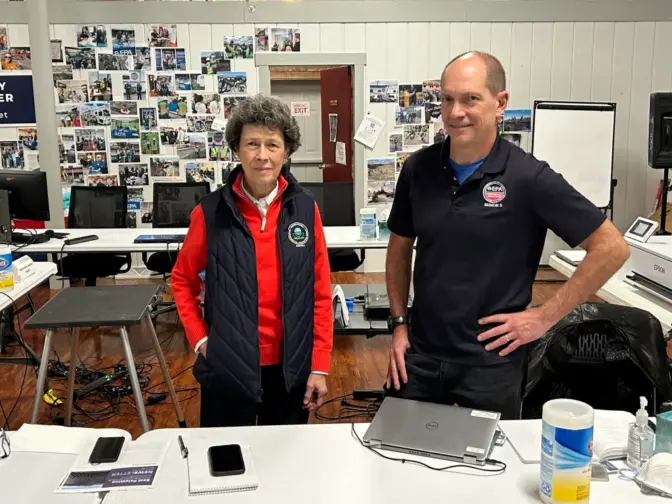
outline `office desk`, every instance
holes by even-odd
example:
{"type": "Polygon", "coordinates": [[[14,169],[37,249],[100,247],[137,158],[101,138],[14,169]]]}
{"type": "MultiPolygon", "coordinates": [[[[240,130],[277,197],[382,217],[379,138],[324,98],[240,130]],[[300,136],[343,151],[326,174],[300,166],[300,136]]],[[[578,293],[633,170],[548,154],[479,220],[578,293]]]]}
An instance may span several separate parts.
{"type": "Polygon", "coordinates": [[[57,268],[55,264],[50,262],[34,262],[32,267],[35,273],[20,283],[15,283],[14,288],[8,291],[4,291],[4,295],[0,293],[0,310],[3,310],[12,305],[12,300],[16,301],[21,297],[27,294],[32,290],[57,272],[57,268]]]}
{"type": "MultiPolygon", "coordinates": [[[[635,307],[649,312],[660,321],[662,328],[665,333],[669,331],[672,326],[672,305],[661,300],[623,281],[626,275],[631,272],[629,259],[620,270],[609,279],[601,289],[597,292],[597,296],[609,303],[635,307]]],[[[550,258],[549,264],[554,269],[568,278],[572,276],[576,268],[553,254],[550,258]]]]}
{"type": "MultiPolygon", "coordinates": [[[[157,474],[154,489],[138,491],[121,491],[107,495],[102,504],[142,504],[153,502],[164,504],[199,503],[230,503],[327,504],[358,503],[384,504],[438,502],[509,502],[519,504],[539,504],[538,487],[540,465],[536,464],[522,464],[509,444],[495,448],[491,457],[504,462],[509,466],[503,474],[495,475],[465,471],[439,472],[415,465],[386,460],[363,447],[351,434],[351,424],[191,429],[161,429],[142,434],[141,439],[170,443],[165,459],[157,474]],[[260,486],[256,491],[218,495],[188,496],[187,462],[181,457],[176,437],[181,434],[188,449],[198,436],[213,445],[232,443],[249,445],[260,486]]],[[[95,494],[64,495],[52,493],[77,456],[26,452],[13,452],[8,459],[0,460],[0,488],[3,502],[30,503],[38,502],[84,504],[96,503],[95,494]],[[26,475],[39,475],[27,483],[26,475]]],[[[665,501],[641,494],[638,485],[612,475],[609,482],[591,482],[591,503],[630,504],[665,501]]],[[[419,459],[435,467],[449,465],[443,460],[419,459]]],[[[369,424],[355,424],[356,432],[362,437],[369,424]]],[[[403,456],[393,452],[382,452],[393,457],[403,456]]],[[[509,422],[500,422],[504,429],[509,422]]]]}
{"type": "MultiPolygon", "coordinates": [[[[168,250],[177,250],[182,244],[174,243],[134,243],[134,239],[139,235],[172,234],[186,235],[187,228],[108,228],[106,229],[54,229],[55,232],[70,233],[65,239],[88,235],[98,235],[98,240],[72,245],[64,246],[64,240],[58,239],[52,239],[46,242],[28,245],[20,248],[21,253],[83,253],[100,252],[125,253],[164,252],[168,250]]],[[[341,227],[324,227],[325,237],[328,248],[345,248],[357,250],[376,249],[386,249],[388,240],[359,240],[359,226],[343,226],[341,227]]],[[[37,232],[42,232],[45,230],[33,230],[37,232]]]]}

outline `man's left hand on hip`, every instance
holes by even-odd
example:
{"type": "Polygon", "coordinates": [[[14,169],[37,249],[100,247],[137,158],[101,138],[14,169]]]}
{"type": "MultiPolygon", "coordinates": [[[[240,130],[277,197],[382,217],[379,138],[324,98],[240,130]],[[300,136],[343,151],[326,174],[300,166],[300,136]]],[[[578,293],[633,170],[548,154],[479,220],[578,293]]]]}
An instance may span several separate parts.
{"type": "Polygon", "coordinates": [[[486,345],[485,350],[490,351],[506,346],[499,351],[499,356],[507,356],[521,346],[532,342],[542,337],[552,326],[544,317],[540,309],[531,308],[521,312],[506,314],[497,314],[480,319],[479,324],[483,325],[495,323],[499,325],[480,334],[477,339],[481,342],[499,337],[486,345]]]}

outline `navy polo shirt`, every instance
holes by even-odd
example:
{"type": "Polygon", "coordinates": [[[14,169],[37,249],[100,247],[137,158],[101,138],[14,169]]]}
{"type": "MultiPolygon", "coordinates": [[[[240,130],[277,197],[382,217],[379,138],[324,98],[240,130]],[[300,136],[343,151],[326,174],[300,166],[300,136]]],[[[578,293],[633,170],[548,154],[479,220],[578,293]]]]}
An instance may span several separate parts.
{"type": "Polygon", "coordinates": [[[449,164],[450,140],[416,151],[405,162],[400,173],[388,224],[389,231],[404,237],[417,238],[415,267],[413,276],[414,298],[409,327],[410,343],[416,351],[443,360],[475,365],[492,365],[524,359],[525,352],[520,349],[505,357],[500,357],[497,350],[487,352],[484,347],[489,342],[478,342],[477,335],[491,327],[478,324],[480,318],[494,314],[524,311],[531,301],[533,284],[549,228],[572,247],[578,245],[603,223],[605,215],[544,162],[538,160],[499,136],[483,164],[461,184],[449,164]]]}

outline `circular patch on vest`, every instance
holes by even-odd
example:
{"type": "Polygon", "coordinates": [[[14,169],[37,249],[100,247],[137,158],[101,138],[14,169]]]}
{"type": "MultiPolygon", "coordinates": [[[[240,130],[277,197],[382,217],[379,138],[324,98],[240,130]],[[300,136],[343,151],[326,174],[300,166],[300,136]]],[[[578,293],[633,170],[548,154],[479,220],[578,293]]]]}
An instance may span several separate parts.
{"type": "Polygon", "coordinates": [[[289,240],[293,243],[298,247],[303,247],[306,243],[309,235],[307,227],[302,223],[296,222],[289,225],[288,230],[288,234],[289,240]]]}
{"type": "Polygon", "coordinates": [[[483,197],[486,203],[494,204],[499,203],[505,198],[506,194],[506,188],[501,182],[497,181],[491,181],[484,186],[483,191],[483,197]]]}

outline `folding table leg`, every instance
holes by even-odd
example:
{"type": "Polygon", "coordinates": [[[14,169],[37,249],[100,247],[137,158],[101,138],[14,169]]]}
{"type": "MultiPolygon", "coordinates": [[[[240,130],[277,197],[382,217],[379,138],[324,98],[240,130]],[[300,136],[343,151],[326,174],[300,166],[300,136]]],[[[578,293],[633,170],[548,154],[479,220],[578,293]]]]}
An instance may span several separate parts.
{"type": "Polygon", "coordinates": [[[39,405],[43,394],[44,384],[45,384],[51,346],[52,330],[47,328],[38,375],[36,386],[36,390],[32,408],[31,419],[31,424],[35,424],[37,420],[39,405]]]}
{"type": "Polygon", "coordinates": [[[65,420],[65,426],[71,426],[71,421],[73,406],[73,398],[75,381],[78,361],[78,346],[79,328],[74,328],[71,336],[70,359],[68,383],[68,387],[65,420]]]}
{"type": "Polygon", "coordinates": [[[141,390],[139,383],[133,356],[130,345],[127,331],[125,327],[121,326],[120,331],[126,361],[137,409],[143,433],[150,431],[141,390]]]}
{"type": "Polygon", "coordinates": [[[179,403],[171,377],[164,358],[157,335],[150,316],[148,314],[147,318],[147,322],[150,328],[155,351],[165,380],[168,386],[169,390],[176,412],[178,420],[178,425],[183,428],[187,427],[180,404],[179,403]]]}

